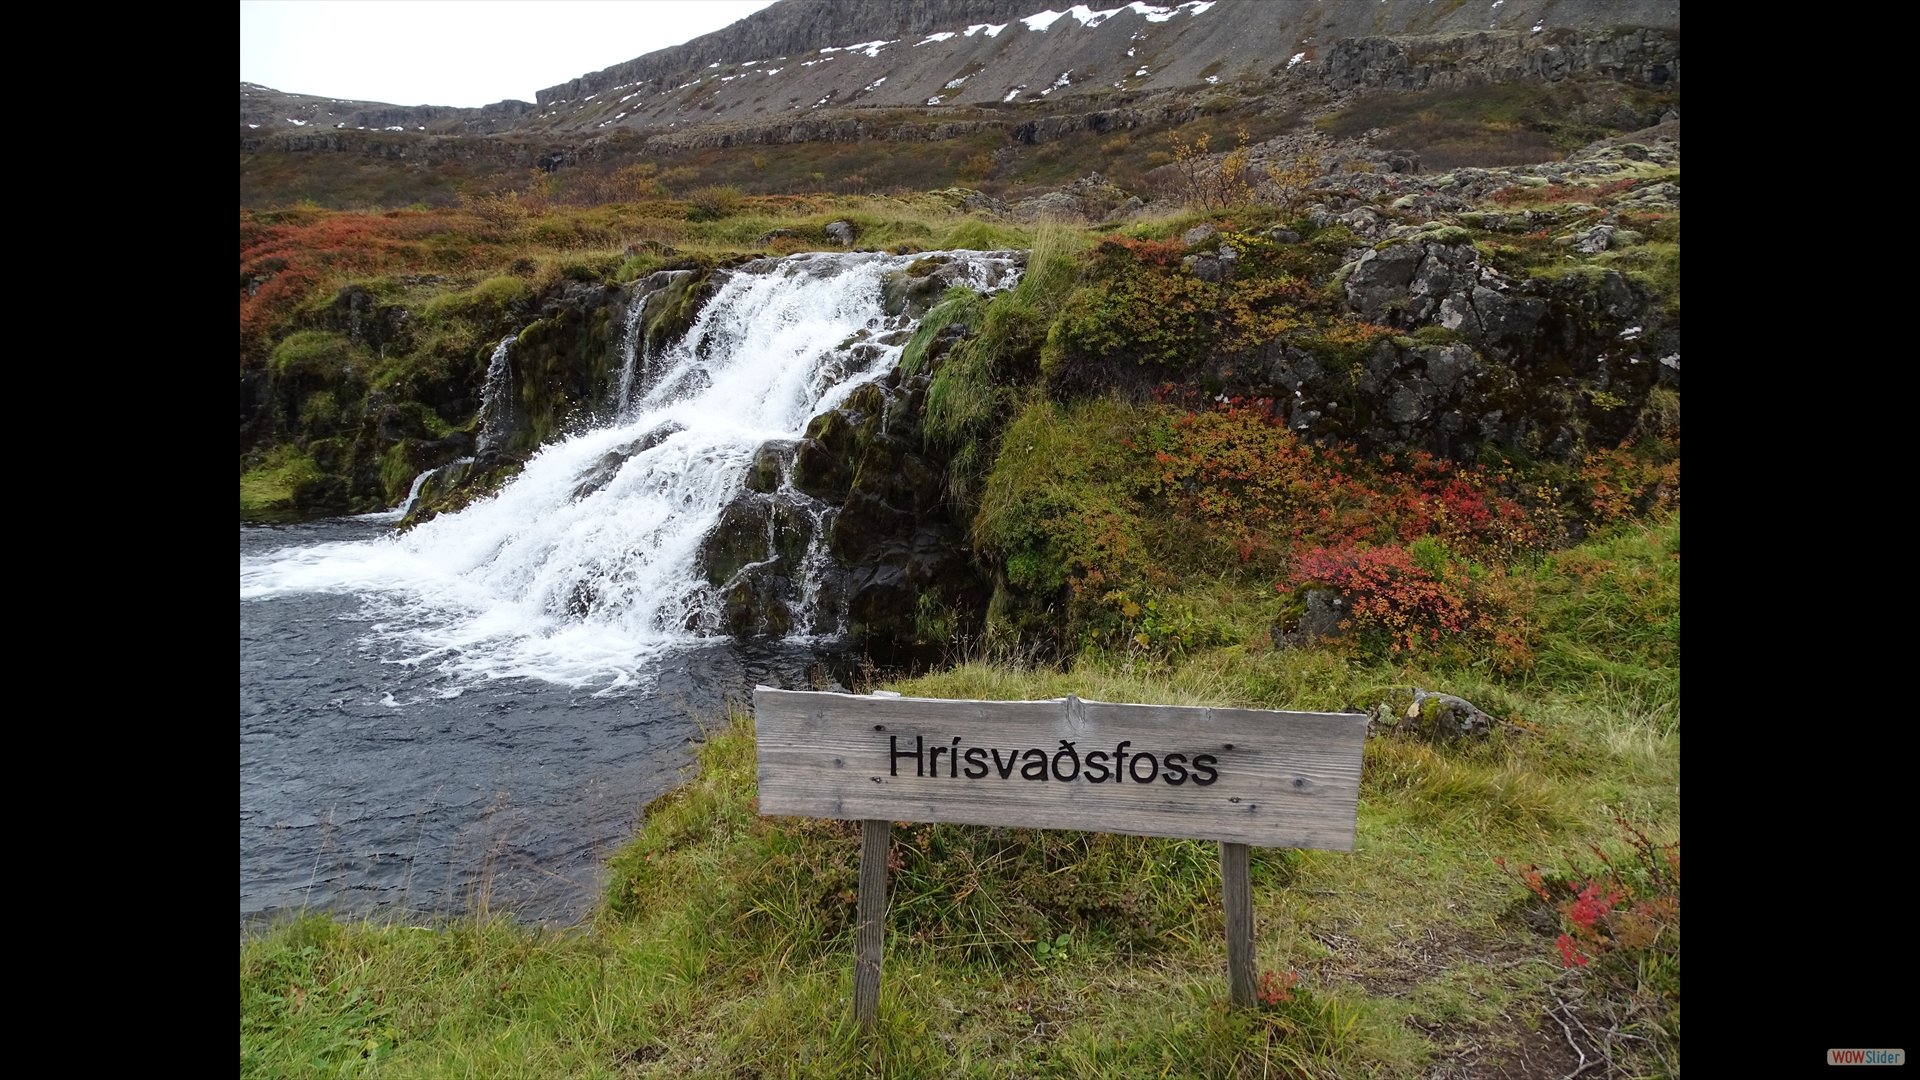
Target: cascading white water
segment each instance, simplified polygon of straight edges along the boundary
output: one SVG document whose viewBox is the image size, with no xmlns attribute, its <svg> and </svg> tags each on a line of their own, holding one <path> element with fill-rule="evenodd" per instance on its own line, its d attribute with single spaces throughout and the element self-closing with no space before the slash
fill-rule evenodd
<svg viewBox="0 0 1920 1080">
<path fill-rule="evenodd" d="M 478 445 L 482 451 L 497 448 L 513 428 L 512 377 L 510 362 L 510 349 L 518 335 L 510 335 L 499 343 L 491 357 L 483 386 L 479 428 Z"/>
<path fill-rule="evenodd" d="M 756 450 L 768 440 L 799 438 L 810 418 L 840 403 L 857 385 L 890 369 L 898 357 L 910 322 L 882 310 L 882 275 L 913 262 L 914 256 L 820 253 L 763 261 L 734 274 L 719 287 L 684 338 L 653 359 L 656 374 L 612 424 L 544 447 L 499 495 L 396 537 L 284 550 L 241 561 L 242 600 L 299 592 L 344 592 L 364 595 L 377 611 L 376 629 L 409 664 L 430 664 L 457 676 L 534 678 L 611 689 L 631 684 L 658 656 L 713 624 L 715 598 L 701 576 L 698 548 L 740 486 Z M 1011 253 L 951 252 L 977 288 L 1005 287 L 1018 272 Z M 511 338 L 497 349 L 488 373 L 506 372 Z"/>
<path fill-rule="evenodd" d="M 647 377 L 652 374 L 653 348 L 645 332 L 645 321 L 652 298 L 669 290 L 678 279 L 693 272 L 688 270 L 661 271 L 634 288 L 624 325 L 621 346 L 622 362 L 616 398 L 616 417 L 626 417 L 633 404 L 633 393 L 637 384 L 644 393 Z"/>
<path fill-rule="evenodd" d="M 651 348 L 642 329 L 645 304 L 636 301 L 630 305 L 623 345 L 624 358 L 618 386 L 617 407 L 616 415 L 625 417 L 632 406 L 632 392 L 637 368 L 639 374 L 644 377 L 651 358 Z"/>
</svg>

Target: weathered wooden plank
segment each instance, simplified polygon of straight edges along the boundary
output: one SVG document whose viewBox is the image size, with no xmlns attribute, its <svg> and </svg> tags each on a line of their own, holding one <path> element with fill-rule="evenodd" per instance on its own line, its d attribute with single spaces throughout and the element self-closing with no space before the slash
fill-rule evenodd
<svg viewBox="0 0 1920 1080">
<path fill-rule="evenodd" d="M 877 1020 L 888 887 L 888 863 L 891 823 L 887 820 L 868 819 L 863 821 L 855 943 L 854 1010 L 857 1023 L 863 1032 L 871 1032 Z"/>
<path fill-rule="evenodd" d="M 1262 846 L 1352 850 L 1366 718 L 1362 715 L 1115 704 L 1069 698 L 1029 703 L 874 697 L 761 689 L 755 691 L 761 810 L 765 814 L 1055 828 L 1205 839 Z"/>
<path fill-rule="evenodd" d="M 1255 964 L 1255 937 L 1251 898 L 1250 869 L 1250 850 L 1247 844 L 1221 842 L 1220 849 L 1230 1000 L 1234 1006 L 1253 1007 L 1256 1003 Z"/>
</svg>

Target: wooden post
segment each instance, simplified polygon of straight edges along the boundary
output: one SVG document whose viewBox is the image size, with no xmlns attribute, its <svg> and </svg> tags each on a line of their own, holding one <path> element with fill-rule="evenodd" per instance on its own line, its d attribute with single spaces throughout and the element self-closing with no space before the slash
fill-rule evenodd
<svg viewBox="0 0 1920 1080">
<path fill-rule="evenodd" d="M 887 820 L 863 819 L 855 945 L 854 1000 L 855 1019 L 863 1033 L 871 1033 L 877 1020 L 887 901 L 888 869 L 891 823 Z"/>
<path fill-rule="evenodd" d="M 1222 842 L 1220 847 L 1230 998 L 1233 1006 L 1250 1008 L 1256 1006 L 1255 943 L 1251 900 L 1249 844 Z"/>
</svg>

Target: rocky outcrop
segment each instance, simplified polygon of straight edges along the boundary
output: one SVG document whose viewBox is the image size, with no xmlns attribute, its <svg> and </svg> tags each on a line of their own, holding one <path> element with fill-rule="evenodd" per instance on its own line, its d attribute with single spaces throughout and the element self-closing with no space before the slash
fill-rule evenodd
<svg viewBox="0 0 1920 1080">
<path fill-rule="evenodd" d="M 436 355 L 417 341 L 416 315 L 403 305 L 384 301 L 361 285 L 346 286 L 298 333 L 306 360 L 279 359 L 241 373 L 240 428 L 242 472 L 272 451 L 305 457 L 312 473 L 291 488 L 289 511 L 303 516 L 376 510 L 398 504 L 418 476 L 469 458 L 471 465 L 442 475 L 415 503 L 417 519 L 453 506 L 446 498 L 456 489 L 496 485 L 539 446 L 569 426 L 603 413 L 613 405 L 621 362 L 620 339 L 630 297 L 651 301 L 655 333 L 677 333 L 700 303 L 704 274 L 655 275 L 676 288 L 623 288 L 565 279 L 545 295 L 512 300 L 496 310 L 477 305 L 464 319 L 485 343 L 468 355 Z M 364 373 L 377 357 L 411 355 L 411 359 L 391 369 L 379 388 L 370 387 Z M 499 341 L 510 335 L 493 410 L 484 407 Z"/>
<path fill-rule="evenodd" d="M 921 429 L 930 374 L 905 375 L 896 368 L 880 381 L 859 387 L 841 406 L 814 418 L 801 441 L 767 443 L 757 454 L 743 494 L 736 498 L 702 548 L 707 581 L 723 594 L 727 630 L 740 635 L 782 634 L 805 620 L 816 633 L 843 627 L 856 645 L 882 664 L 905 664 L 938 660 L 963 622 L 983 610 L 992 589 L 974 562 L 965 530 L 952 519 L 945 489 L 947 462 L 925 449 Z M 948 334 L 935 355 L 956 339 Z"/>
<path fill-rule="evenodd" d="M 1258 357 L 1266 377 L 1258 392 L 1271 395 L 1289 427 L 1307 437 L 1352 442 L 1365 449 L 1417 448 L 1464 461 L 1486 444 L 1519 446 L 1551 457 L 1566 456 L 1582 446 L 1615 445 L 1631 432 L 1653 386 L 1662 381 L 1678 384 L 1678 368 L 1659 361 L 1679 351 L 1678 330 L 1645 290 L 1617 271 L 1584 269 L 1556 278 L 1511 279 L 1480 263 L 1477 249 L 1456 230 L 1441 229 L 1364 251 L 1342 271 L 1348 304 L 1364 321 L 1406 332 L 1380 340 L 1350 365 L 1283 338 Z"/>
<path fill-rule="evenodd" d="M 1454 88 L 1492 82 L 1535 80 L 1554 82 L 1586 73 L 1657 86 L 1680 82 L 1680 52 L 1678 34 L 1648 27 L 1586 33 L 1562 27 L 1542 32 L 1479 32 L 1461 35 L 1375 36 L 1338 40 L 1319 57 L 1318 78 L 1336 93 L 1366 87 L 1405 91 Z"/>
<path fill-rule="evenodd" d="M 1092 172 L 1061 189 L 1035 198 L 1017 201 L 1004 210 L 1016 221 L 1031 222 L 1054 219 L 1080 223 L 1104 221 L 1140 210 L 1144 205 L 1142 200 L 1107 180 L 1099 172 Z"/>
</svg>

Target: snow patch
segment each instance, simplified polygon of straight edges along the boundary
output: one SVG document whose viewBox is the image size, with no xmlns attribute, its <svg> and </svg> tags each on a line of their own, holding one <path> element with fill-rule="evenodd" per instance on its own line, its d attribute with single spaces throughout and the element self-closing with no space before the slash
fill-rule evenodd
<svg viewBox="0 0 1920 1080">
<path fill-rule="evenodd" d="M 961 76 L 947 83 L 944 88 L 949 90 L 959 88 L 971 76 Z"/>
<path fill-rule="evenodd" d="M 1077 5 L 1069 9 L 1067 13 L 1082 25 L 1089 28 L 1096 27 L 1127 8 L 1119 7 L 1103 11 L 1094 11 L 1084 5 Z"/>
<path fill-rule="evenodd" d="M 1172 7 L 1166 7 L 1137 2 L 1128 5 L 1129 9 L 1151 22 L 1159 23 L 1168 21 L 1181 10 L 1186 9 L 1190 16 L 1198 16 L 1214 6 L 1218 0 L 1194 0 Z"/>
<path fill-rule="evenodd" d="M 984 32 L 989 37 L 993 37 L 1006 28 L 1007 24 L 975 24 L 968 27 L 964 32 L 964 36 L 971 37 L 980 32 Z"/>
<path fill-rule="evenodd" d="M 1305 60 L 1306 54 L 1304 51 L 1295 54 L 1289 58 L 1286 67 L 1290 70 Z"/>
<path fill-rule="evenodd" d="M 937 95 L 927 100 L 926 105 L 931 106 L 939 105 L 943 100 L 943 96 Z"/>
<path fill-rule="evenodd" d="M 915 43 L 914 47 L 930 43 L 943 42 L 956 36 L 956 32 L 939 32 L 928 35 L 924 40 Z"/>
<path fill-rule="evenodd" d="M 890 41 L 886 40 L 876 40 L 843 47 L 824 47 L 819 50 L 823 55 L 843 51 L 860 52 L 869 57 L 876 57 L 883 48 L 889 45 L 897 43 L 898 39 Z"/>
<path fill-rule="evenodd" d="M 1004 102 L 1010 102 L 1016 99 L 1021 91 L 1026 90 L 1026 83 L 1009 90 L 1005 97 L 1001 100 Z"/>
<path fill-rule="evenodd" d="M 1059 12 L 1047 10 L 1023 18 L 1017 21 L 1024 23 L 1030 31 L 1045 32 L 1052 23 L 1065 16 L 1067 12 Z"/>
</svg>

